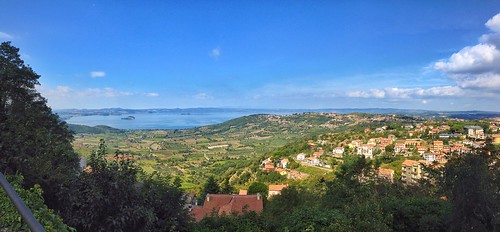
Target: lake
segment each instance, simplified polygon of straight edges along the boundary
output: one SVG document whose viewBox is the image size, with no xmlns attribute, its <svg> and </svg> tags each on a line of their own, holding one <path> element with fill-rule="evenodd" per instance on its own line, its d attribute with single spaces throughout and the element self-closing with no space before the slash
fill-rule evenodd
<svg viewBox="0 0 500 232">
<path fill-rule="evenodd" d="M 184 113 L 176 112 L 140 113 L 131 114 L 113 115 L 106 116 L 102 115 L 78 116 L 74 116 L 66 120 L 67 123 L 91 126 L 102 125 L 106 125 L 114 128 L 123 129 L 183 129 L 203 126 L 216 124 L 240 117 L 255 114 L 261 114 L 265 113 L 274 114 L 287 114 L 300 113 L 300 110 L 233 110 L 235 111 L 221 110 L 220 112 L 211 110 L 205 113 L 198 111 L 194 112 L 182 112 Z M 123 120 L 130 115 L 136 118 L 132 120 Z"/>
</svg>

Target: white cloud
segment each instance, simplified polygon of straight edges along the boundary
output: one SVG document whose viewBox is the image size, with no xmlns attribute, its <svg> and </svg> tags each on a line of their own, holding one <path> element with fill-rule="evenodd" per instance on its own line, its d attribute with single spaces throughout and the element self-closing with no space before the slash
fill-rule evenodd
<svg viewBox="0 0 500 232">
<path fill-rule="evenodd" d="M 209 55 L 211 57 L 215 59 L 218 59 L 221 55 L 221 49 L 219 48 L 215 48 L 213 49 L 212 49 Z"/>
<path fill-rule="evenodd" d="M 13 39 L 13 36 L 7 33 L 3 32 L 0 31 L 0 39 L 10 40 Z"/>
<path fill-rule="evenodd" d="M 48 97 L 67 97 L 72 95 L 73 91 L 72 89 L 66 86 L 58 86 L 54 89 L 46 89 L 42 87 L 37 88 L 37 89 L 43 96 Z"/>
<path fill-rule="evenodd" d="M 413 98 L 430 97 L 438 97 L 457 96 L 462 95 L 462 91 L 459 87 L 453 86 L 444 86 L 440 87 L 434 87 L 426 89 L 418 88 L 396 88 L 396 87 L 381 89 L 371 89 L 368 91 L 359 91 L 347 92 L 346 96 L 350 97 L 363 98 L 380 98 L 403 99 Z"/>
<path fill-rule="evenodd" d="M 491 18 L 485 23 L 486 27 L 490 29 L 491 33 L 485 34 L 480 37 L 477 45 L 465 47 L 458 52 L 451 55 L 448 59 L 439 61 L 434 63 L 434 69 L 442 72 L 448 75 L 451 79 L 455 81 L 458 87 L 462 89 L 471 91 L 478 95 L 486 95 L 497 92 L 500 87 L 500 13 Z"/>
<path fill-rule="evenodd" d="M 478 89 L 488 91 L 499 91 L 500 89 L 500 74 L 492 73 L 482 73 L 484 74 L 468 75 L 453 75 L 452 78 L 454 78 L 457 82 L 458 86 L 465 89 Z"/>
<path fill-rule="evenodd" d="M 346 94 L 348 97 L 373 98 L 384 98 L 385 96 L 385 91 L 377 89 L 371 89 L 368 91 L 355 91 L 346 93 Z"/>
<path fill-rule="evenodd" d="M 447 61 L 442 61 L 436 62 L 434 66 L 436 70 L 442 71 L 448 73 L 480 73 L 489 71 L 493 70 L 498 71 L 500 70 L 500 52 L 495 45 L 489 44 L 480 44 L 470 47 L 466 47 L 458 52 L 453 54 Z"/>
<path fill-rule="evenodd" d="M 500 32 L 500 13 L 494 16 L 490 19 L 487 21 L 485 25 L 491 30 L 495 32 Z"/>
<path fill-rule="evenodd" d="M 102 77 L 106 76 L 106 73 L 103 71 L 92 71 L 91 73 L 90 71 L 90 76 L 93 78 Z"/>
<path fill-rule="evenodd" d="M 132 93 L 114 90 L 113 88 L 89 88 L 79 93 L 81 96 L 98 97 L 114 97 L 129 96 L 133 95 Z"/>
<path fill-rule="evenodd" d="M 206 93 L 199 93 L 195 95 L 194 94 L 193 98 L 199 100 L 204 100 L 213 99 L 213 97 Z"/>
<path fill-rule="evenodd" d="M 161 95 L 158 93 L 150 92 L 152 93 L 147 93 L 146 96 L 151 97 L 157 97 Z"/>
<path fill-rule="evenodd" d="M 82 90 L 74 90 L 67 86 L 58 86 L 54 89 L 48 89 L 41 87 L 37 89 L 42 93 L 42 95 L 48 98 L 55 97 L 59 98 L 60 97 L 83 97 L 87 98 L 94 97 L 105 97 L 109 98 L 127 96 L 131 96 L 135 94 L 123 91 L 118 91 L 112 88 L 89 88 Z"/>
</svg>

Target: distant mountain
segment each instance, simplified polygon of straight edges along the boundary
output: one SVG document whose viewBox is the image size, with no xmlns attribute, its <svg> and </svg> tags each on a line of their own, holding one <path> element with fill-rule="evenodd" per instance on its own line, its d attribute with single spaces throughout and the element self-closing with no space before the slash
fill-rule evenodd
<svg viewBox="0 0 500 232">
<path fill-rule="evenodd" d="M 143 114 L 166 113 L 185 115 L 194 115 L 215 113 L 228 112 L 228 113 L 233 112 L 244 113 L 249 115 L 256 114 L 277 114 L 281 115 L 288 114 L 310 112 L 328 112 L 344 114 L 353 113 L 386 114 L 394 114 L 409 115 L 427 117 L 442 117 L 457 118 L 471 120 L 485 118 L 500 117 L 500 112 L 488 111 L 439 111 L 412 109 L 378 108 L 346 108 L 336 109 L 332 108 L 318 109 L 262 109 L 240 108 L 186 108 L 182 109 L 178 108 L 172 109 L 133 109 L 111 108 L 106 108 L 104 109 L 75 109 L 53 110 L 64 120 L 65 120 L 75 116 L 86 116 L 99 115 L 103 116 L 110 115 L 122 115 Z"/>
</svg>

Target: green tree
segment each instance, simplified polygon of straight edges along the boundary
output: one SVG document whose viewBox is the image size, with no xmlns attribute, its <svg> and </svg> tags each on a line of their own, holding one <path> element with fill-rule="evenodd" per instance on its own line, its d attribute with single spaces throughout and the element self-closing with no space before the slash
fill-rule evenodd
<svg viewBox="0 0 500 232">
<path fill-rule="evenodd" d="M 190 231 L 190 219 L 184 206 L 185 201 L 184 194 L 181 190 L 181 180 L 177 178 L 172 182 L 171 178 L 168 176 L 164 176 L 157 172 L 150 175 L 142 174 L 143 178 L 142 183 L 143 185 L 141 189 L 142 193 L 141 195 L 146 203 L 146 207 L 152 210 L 154 215 L 150 224 L 145 229 L 145 231 Z"/>
<path fill-rule="evenodd" d="M 441 186 L 451 202 L 452 206 L 449 225 L 452 231 L 496 231 L 500 230 L 500 185 L 499 181 L 500 167 L 498 153 L 488 156 L 484 153 L 476 154 L 472 153 L 456 157 L 448 162 L 443 171 L 443 178 L 441 182 Z"/>
<path fill-rule="evenodd" d="M 92 152 L 88 164 L 91 168 L 80 175 L 77 181 L 71 186 L 69 202 L 62 212 L 67 219 L 67 223 L 77 228 L 78 231 L 122 231 L 127 228 L 131 231 L 137 231 L 147 226 L 145 222 L 149 222 L 154 215 L 150 210 L 144 207 L 143 199 L 139 196 L 139 190 L 136 186 L 135 180 L 138 169 L 133 165 L 131 160 L 116 159 L 111 161 L 106 160 L 106 147 L 102 139 L 98 150 Z"/>
<path fill-rule="evenodd" d="M 385 147 L 385 152 L 386 154 L 390 154 L 394 153 L 394 144 L 390 144 Z"/>
<path fill-rule="evenodd" d="M 201 204 L 203 203 L 205 199 L 207 194 L 217 194 L 221 192 L 220 188 L 215 179 L 214 176 L 209 176 L 209 177 L 203 186 L 200 197 L 198 200 Z"/>
<path fill-rule="evenodd" d="M 419 196 L 412 194 L 404 195 L 406 196 L 400 195 L 393 194 L 381 200 L 383 202 L 381 203 L 384 213 L 393 217 L 390 223 L 389 223 L 393 231 L 446 231 L 446 222 L 449 211 L 449 202 L 428 196 Z"/>
<path fill-rule="evenodd" d="M 259 193 L 265 200 L 267 197 L 268 191 L 268 187 L 266 184 L 259 182 L 255 182 L 251 184 L 248 189 L 248 194 L 255 194 Z"/>
<path fill-rule="evenodd" d="M 220 193 L 225 194 L 229 194 L 233 193 L 234 189 L 233 185 L 232 187 L 229 181 L 229 178 L 225 178 L 220 188 Z"/>
<path fill-rule="evenodd" d="M 29 189 L 24 189 L 22 186 L 23 178 L 20 174 L 15 176 L 8 176 L 6 177 L 16 192 L 31 210 L 34 216 L 47 231 L 73 231 L 75 230 L 64 224 L 62 218 L 45 205 L 42 195 L 43 191 L 38 184 Z M 28 226 L 21 220 L 18 211 L 5 193 L 3 189 L 0 188 L 0 227 L 2 231 L 29 231 Z"/>
<path fill-rule="evenodd" d="M 19 49 L 14 47 L 8 42 L 2 42 L 0 47 L 0 169 L 6 174 L 21 173 L 24 177 L 24 185 L 30 187 L 36 184 L 40 184 L 43 190 L 45 199 L 50 207 L 58 208 L 65 199 L 61 199 L 64 186 L 71 182 L 77 172 L 79 158 L 74 152 L 71 145 L 73 137 L 64 122 L 59 119 L 46 104 L 46 100 L 34 88 L 39 84 L 38 80 L 40 76 L 33 71 L 29 66 L 25 65 L 19 54 Z"/>
<path fill-rule="evenodd" d="M 187 231 L 189 222 L 187 214 L 183 208 L 184 204 L 183 194 L 180 188 L 180 181 L 171 181 L 169 177 L 164 177 L 157 173 L 148 176 L 135 164 L 134 160 L 122 155 L 117 152 L 112 160 L 106 160 L 106 144 L 102 139 L 98 150 L 91 153 L 89 161 L 90 168 L 83 172 L 71 186 L 67 205 L 62 212 L 68 224 L 77 228 L 78 231 Z"/>
</svg>

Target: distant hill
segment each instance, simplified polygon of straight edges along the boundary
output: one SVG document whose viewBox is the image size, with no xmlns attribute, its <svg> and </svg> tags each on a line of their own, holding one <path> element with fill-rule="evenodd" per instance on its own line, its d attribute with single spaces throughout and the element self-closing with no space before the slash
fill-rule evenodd
<svg viewBox="0 0 500 232">
<path fill-rule="evenodd" d="M 322 112 L 329 113 L 338 113 L 342 114 L 357 113 L 382 114 L 397 114 L 430 117 L 444 117 L 465 119 L 470 120 L 486 118 L 500 117 L 500 112 L 490 111 L 439 111 L 412 109 L 378 108 L 338 108 L 310 109 L 259 109 L 237 108 L 186 108 L 182 109 L 178 108 L 172 109 L 133 109 L 111 108 L 107 108 L 105 109 L 73 109 L 53 110 L 64 120 L 75 116 L 110 115 L 120 115 L 143 114 L 165 113 L 193 115 L 200 114 L 227 112 L 227 113 L 238 112 L 250 115 L 255 114 L 277 114 L 282 115 L 287 114 L 313 112 L 318 113 Z"/>
<path fill-rule="evenodd" d="M 89 126 L 72 124 L 68 124 L 69 129 L 74 132 L 77 133 L 99 134 L 106 133 L 123 133 L 124 131 L 125 130 L 118 129 L 103 125 L 98 125 L 93 127 Z"/>
</svg>

